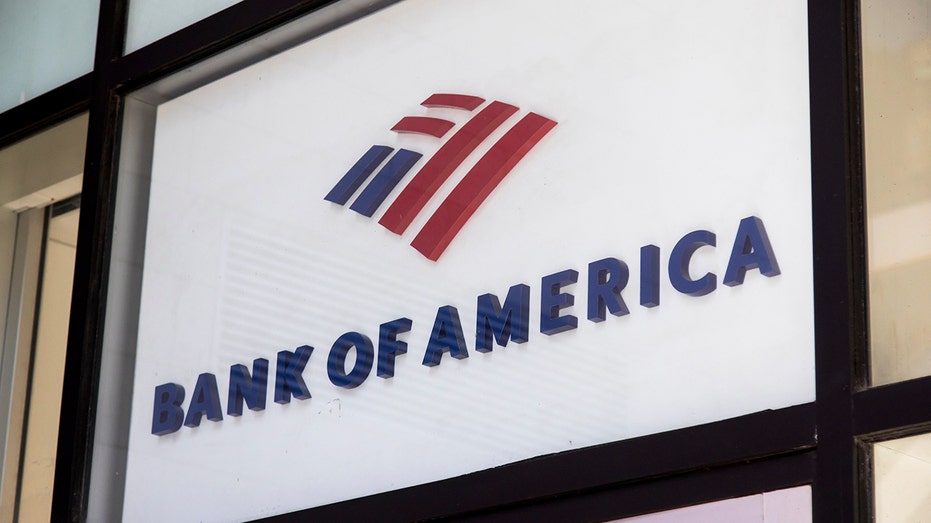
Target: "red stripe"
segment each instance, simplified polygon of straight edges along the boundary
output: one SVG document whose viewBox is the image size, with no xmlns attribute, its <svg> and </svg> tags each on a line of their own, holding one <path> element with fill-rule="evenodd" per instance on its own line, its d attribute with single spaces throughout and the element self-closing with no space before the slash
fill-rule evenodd
<svg viewBox="0 0 931 523">
<path fill-rule="evenodd" d="M 556 122 L 534 113 L 529 113 L 509 130 L 475 165 L 448 196 L 414 239 L 411 245 L 431 260 L 436 261 L 469 218 L 500 182 L 523 157 L 544 136 L 555 126 Z"/>
<path fill-rule="evenodd" d="M 450 121 L 432 117 L 414 116 L 406 116 L 390 129 L 400 133 L 413 133 L 430 135 L 439 138 L 445 135 L 455 124 Z"/>
<path fill-rule="evenodd" d="M 471 152 L 511 115 L 517 111 L 517 107 L 500 102 L 495 101 L 478 113 L 458 131 L 435 153 L 398 196 L 379 221 L 382 226 L 397 234 L 402 234 L 440 186 Z"/>
<path fill-rule="evenodd" d="M 462 109 L 472 111 L 485 101 L 483 98 L 467 95 L 438 93 L 431 96 L 420 105 L 427 107 L 442 107 Z"/>
</svg>

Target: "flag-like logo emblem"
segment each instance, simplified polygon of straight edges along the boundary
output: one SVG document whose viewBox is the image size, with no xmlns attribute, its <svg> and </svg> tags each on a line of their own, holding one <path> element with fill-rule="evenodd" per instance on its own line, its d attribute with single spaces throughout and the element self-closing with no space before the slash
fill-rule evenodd
<svg viewBox="0 0 931 523">
<path fill-rule="evenodd" d="M 527 152 L 555 126 L 557 122 L 530 111 L 504 133 L 471 168 L 440 205 L 410 244 L 429 259 L 436 261 L 479 206 Z M 419 170 L 391 203 L 378 222 L 397 235 L 403 234 L 438 189 L 472 152 L 509 118 L 519 111 L 518 107 L 498 101 L 487 102 L 481 97 L 458 94 L 434 94 L 422 102 L 422 106 L 452 108 L 476 113 L 447 138 L 433 155 L 425 160 Z M 374 145 L 349 169 L 324 199 L 344 206 L 378 168 L 377 173 L 350 205 L 350 209 L 370 218 L 385 201 L 391 192 L 422 157 L 421 153 L 402 148 L 396 151 L 390 146 Z M 405 116 L 391 130 L 400 133 L 415 133 L 443 139 L 457 126 L 453 121 L 427 116 Z"/>
</svg>

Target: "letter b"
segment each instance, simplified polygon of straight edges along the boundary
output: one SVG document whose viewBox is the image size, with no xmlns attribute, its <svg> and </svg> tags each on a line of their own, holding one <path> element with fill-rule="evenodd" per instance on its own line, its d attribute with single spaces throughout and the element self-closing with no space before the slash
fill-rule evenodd
<svg viewBox="0 0 931 523">
<path fill-rule="evenodd" d="M 184 412 L 180 405 L 183 401 L 185 396 L 185 391 L 182 386 L 174 383 L 167 383 L 155 387 L 154 408 L 152 422 L 152 434 L 160 436 L 175 432 L 180 429 L 184 419 Z"/>
</svg>

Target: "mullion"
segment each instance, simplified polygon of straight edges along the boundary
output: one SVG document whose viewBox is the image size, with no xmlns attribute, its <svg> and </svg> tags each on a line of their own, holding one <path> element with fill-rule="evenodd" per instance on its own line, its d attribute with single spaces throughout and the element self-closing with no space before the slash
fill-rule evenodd
<svg viewBox="0 0 931 523">
<path fill-rule="evenodd" d="M 849 32 L 855 0 L 809 1 L 809 57 L 811 109 L 812 199 L 815 308 L 815 349 L 818 432 L 817 466 L 813 492 L 813 518 L 817 522 L 838 521 L 849 522 L 858 520 L 857 451 L 853 434 L 853 392 L 861 382 L 863 357 L 854 356 L 863 328 L 862 308 L 857 305 L 858 293 L 856 288 L 864 277 L 853 259 L 863 254 L 852 250 L 863 246 L 855 238 L 862 235 L 862 220 L 856 220 L 856 178 L 853 174 L 858 161 L 850 153 L 857 150 L 857 119 L 851 117 L 849 111 L 855 104 L 853 95 L 858 92 L 849 75 Z"/>
<path fill-rule="evenodd" d="M 113 89 L 112 62 L 121 55 L 124 38 L 127 0 L 100 0 L 94 67 L 88 110 L 89 118 L 81 197 L 82 208 L 79 223 L 73 285 L 63 383 L 51 515 L 52 521 L 83 521 L 86 517 L 90 478 L 104 314 L 105 310 L 113 211 L 115 200 L 115 165 L 121 101 Z"/>
</svg>

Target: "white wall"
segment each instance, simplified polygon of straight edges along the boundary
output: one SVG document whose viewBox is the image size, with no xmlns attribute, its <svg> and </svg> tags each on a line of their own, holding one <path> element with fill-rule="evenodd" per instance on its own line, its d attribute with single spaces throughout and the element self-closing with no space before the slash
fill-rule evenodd
<svg viewBox="0 0 931 523">
<path fill-rule="evenodd" d="M 813 401 L 814 391 L 806 2 L 590 2 L 568 10 L 534 1 L 450 3 L 411 1 L 400 3 L 158 107 L 137 344 L 124 517 L 135 519 L 240 519 L 264 516 L 433 481 L 538 456 Z M 515 104 L 521 110 L 464 162 L 403 236 L 392 234 L 371 220 L 322 198 L 370 145 L 384 144 L 433 154 L 439 140 L 389 131 L 403 115 L 445 116 L 461 126 L 470 115 L 463 111 L 423 108 L 419 102 L 436 92 L 461 92 Z M 276 352 L 306 344 L 316 347 L 304 375 L 314 397 L 232 417 L 161 436 L 152 435 L 154 387 L 171 382 L 186 387 L 188 407 L 199 373 L 215 374 L 224 409 L 230 365 L 266 357 L 274 374 Z M 696 298 L 675 292 L 662 269 L 662 306 L 650 309 L 638 305 L 639 248 L 649 242 L 661 246 L 664 266 L 677 239 L 696 228 L 716 231 L 719 246 L 698 251 L 692 270 L 724 273 L 739 220 L 752 214 L 764 220 L 783 273 L 770 278 L 751 270 L 745 283 Z M 410 247 L 411 239 L 465 173 L 515 121 L 531 110 L 559 122 L 495 190 L 435 264 Z M 326 357 L 335 338 L 350 330 L 377 339 L 378 324 L 404 316 L 414 321 L 392 380 L 372 376 L 356 390 L 338 389 L 327 378 Z M 502 296 L 516 282 L 531 285 L 531 340 L 480 354 L 474 350 L 475 297 L 488 291 Z M 585 319 L 587 263 L 617 255 L 631 266 L 631 280 L 624 294 L 631 314 L 595 324 Z M 578 329 L 550 337 L 539 333 L 540 277 L 569 267 L 581 271 L 573 314 L 580 316 Z M 421 363 L 438 306 L 458 306 L 471 356 L 429 368 Z"/>
</svg>

